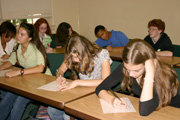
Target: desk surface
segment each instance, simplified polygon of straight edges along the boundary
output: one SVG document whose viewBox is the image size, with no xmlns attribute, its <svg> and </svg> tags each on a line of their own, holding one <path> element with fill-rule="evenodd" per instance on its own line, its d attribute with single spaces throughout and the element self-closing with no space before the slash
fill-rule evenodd
<svg viewBox="0 0 180 120">
<path fill-rule="evenodd" d="M 64 54 L 65 52 L 65 47 L 61 47 L 63 48 L 57 48 L 53 49 L 52 53 L 59 53 Z"/>
<path fill-rule="evenodd" d="M 163 56 L 159 56 L 159 57 L 163 62 L 167 63 L 172 66 L 174 66 L 178 64 L 180 64 L 180 57 L 171 57 Z M 122 61 L 121 57 L 122 59 L 122 52 L 110 52 L 110 56 L 112 60 L 121 61 Z M 51 53 L 65 53 L 65 48 L 63 47 L 64 48 L 59 48 L 53 49 L 53 52 Z"/>
<path fill-rule="evenodd" d="M 121 61 L 122 61 L 122 53 L 120 52 L 109 52 L 110 56 L 112 60 Z"/>
<path fill-rule="evenodd" d="M 163 56 L 157 56 L 161 59 L 160 60 L 172 66 L 177 66 L 175 65 L 180 64 L 180 57 L 174 57 L 176 56 L 171 57 Z M 123 60 L 121 59 L 122 57 L 122 53 L 118 52 L 110 52 L 110 55 L 111 59 L 118 61 L 119 61 Z"/>
<path fill-rule="evenodd" d="M 0 88 L 3 88 L 7 90 L 35 100 L 51 105 L 62 109 L 64 108 L 64 104 L 69 102 L 80 98 L 87 95 L 94 93 L 95 89 L 95 87 L 77 87 L 73 89 L 65 91 L 62 92 L 62 91 L 55 92 L 37 89 L 39 87 L 55 80 L 57 78 L 54 76 L 47 75 L 40 73 L 36 74 L 33 74 L 29 75 L 19 76 L 11 78 L 4 77 L 0 77 Z"/>
<path fill-rule="evenodd" d="M 99 98 L 95 95 L 97 94 L 92 94 L 83 98 L 77 100 L 69 103 L 65 104 L 65 112 L 69 113 L 69 114 L 73 115 L 82 119 L 99 120 L 99 119 L 104 120 L 179 120 L 180 116 L 180 109 L 168 106 L 163 108 L 158 111 L 154 111 L 153 113 L 148 116 L 144 117 L 139 115 L 139 109 L 138 111 L 139 105 L 139 98 L 131 97 L 133 96 L 128 96 L 118 93 L 117 94 L 118 96 L 123 97 L 128 97 L 136 110 L 136 112 L 124 113 L 120 113 L 104 114 L 102 110 Z"/>
<path fill-rule="evenodd" d="M 180 64 L 180 57 L 174 57 L 176 56 L 171 57 L 163 56 L 159 56 L 160 60 L 161 60 L 166 63 L 172 66 L 177 66 L 175 65 Z"/>
</svg>

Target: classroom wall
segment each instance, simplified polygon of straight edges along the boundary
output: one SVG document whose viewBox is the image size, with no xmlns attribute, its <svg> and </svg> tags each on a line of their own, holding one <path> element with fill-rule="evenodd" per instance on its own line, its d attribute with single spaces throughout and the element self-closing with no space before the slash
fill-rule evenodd
<svg viewBox="0 0 180 120">
<path fill-rule="evenodd" d="M 79 18 L 78 13 L 79 15 L 78 6 L 78 0 L 52 0 L 52 8 L 53 16 L 52 16 L 54 24 L 56 29 L 53 31 L 51 32 L 56 33 L 56 31 L 55 31 L 60 23 L 62 22 L 66 22 L 70 23 L 72 27 L 75 31 L 79 32 Z"/>
<path fill-rule="evenodd" d="M 55 25 L 57 25 L 61 22 L 64 21 L 68 22 L 72 25 L 73 29 L 86 37 L 92 41 L 92 42 L 96 40 L 94 33 L 94 29 L 97 25 L 101 24 L 105 26 L 109 30 L 119 30 L 125 33 L 130 39 L 135 38 L 144 38 L 148 33 L 147 25 L 150 19 L 159 18 L 163 20 L 166 24 L 166 28 L 165 32 L 169 35 L 174 45 L 175 44 L 180 44 L 179 36 L 180 30 L 179 31 L 180 25 L 180 0 L 53 0 L 53 14 Z"/>
</svg>

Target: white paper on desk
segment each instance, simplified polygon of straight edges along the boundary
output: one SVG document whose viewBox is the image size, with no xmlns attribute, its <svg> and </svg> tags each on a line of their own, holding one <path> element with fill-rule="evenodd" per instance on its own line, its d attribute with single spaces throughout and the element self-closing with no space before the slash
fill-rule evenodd
<svg viewBox="0 0 180 120">
<path fill-rule="evenodd" d="M 42 86 L 36 89 L 41 89 L 51 91 L 57 91 L 57 87 L 60 85 L 56 84 L 56 81 L 52 81 L 54 82 L 51 82 Z M 66 82 L 67 85 L 69 82 Z"/>
<path fill-rule="evenodd" d="M 103 113 L 107 114 L 108 113 L 121 113 L 132 112 L 136 112 L 136 111 L 130 101 L 129 98 L 126 97 L 122 98 L 125 102 L 126 100 L 127 108 L 115 108 L 110 104 L 102 99 L 100 99 L 101 106 L 103 111 Z"/>
<path fill-rule="evenodd" d="M 0 71 L 0 77 L 6 76 L 5 75 L 5 73 L 13 70 L 11 69 L 7 69 L 9 70 L 4 70 Z"/>
</svg>

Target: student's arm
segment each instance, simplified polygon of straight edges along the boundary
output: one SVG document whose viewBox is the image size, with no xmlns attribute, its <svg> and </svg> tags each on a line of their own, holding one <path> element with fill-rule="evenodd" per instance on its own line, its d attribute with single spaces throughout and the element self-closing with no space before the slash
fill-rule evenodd
<svg viewBox="0 0 180 120">
<path fill-rule="evenodd" d="M 58 89 L 59 90 L 63 91 L 74 88 L 77 86 L 96 86 L 100 84 L 109 74 L 110 76 L 110 60 L 105 60 L 102 64 L 101 79 L 89 80 L 76 80 L 72 82 L 66 86 L 59 86 Z"/>
<path fill-rule="evenodd" d="M 115 106 L 117 106 L 113 104 L 116 103 L 113 101 L 116 101 L 117 103 L 117 100 L 120 105 L 121 103 L 121 101 L 120 101 L 114 97 L 115 96 L 108 94 L 110 93 L 106 92 L 116 85 L 120 84 L 122 82 L 123 78 L 123 74 L 122 72 L 123 66 L 122 64 L 120 65 L 115 69 L 117 70 L 115 70 L 111 73 L 112 74 L 108 76 L 96 89 L 96 91 L 95 91 L 98 96 L 102 99 Z"/>
<path fill-rule="evenodd" d="M 65 61 L 63 61 L 63 62 L 59 68 L 58 69 L 61 75 L 64 76 L 64 74 L 67 70 L 68 69 L 65 63 Z M 58 76 L 58 74 L 56 73 L 57 78 Z"/>
<path fill-rule="evenodd" d="M 115 47 L 109 46 L 105 48 L 110 52 L 123 52 L 124 48 L 125 47 Z"/>
<path fill-rule="evenodd" d="M 150 59 L 145 62 L 145 66 L 146 74 L 144 79 L 144 83 L 141 94 L 140 99 L 141 102 L 149 100 L 153 98 L 153 87 L 154 81 L 155 67 L 154 59 Z"/>
<path fill-rule="evenodd" d="M 163 56 L 167 56 L 172 57 L 173 56 L 173 52 L 169 51 L 158 51 L 157 50 L 156 55 Z"/>
<path fill-rule="evenodd" d="M 63 77 L 65 72 L 67 71 L 68 68 L 67 67 L 64 60 L 60 67 L 58 68 L 58 71 L 59 71 L 60 75 L 56 72 L 56 77 L 57 77 L 56 82 L 58 85 L 62 85 L 63 83 L 66 83 L 66 79 Z M 62 79 L 61 78 L 60 75 L 62 76 Z M 62 79 L 63 79 L 63 80 Z"/>
<path fill-rule="evenodd" d="M 12 66 L 11 62 L 8 61 L 6 62 L 0 66 L 0 70 L 3 70 Z"/>
<path fill-rule="evenodd" d="M 37 73 L 42 73 L 44 69 L 44 67 L 41 63 L 41 65 L 37 65 L 37 66 L 31 68 L 23 69 L 24 72 L 23 75 Z M 22 74 L 19 72 L 22 70 L 12 70 L 14 71 L 10 71 L 5 74 L 7 77 L 14 77 Z"/>
<path fill-rule="evenodd" d="M 155 110 L 158 105 L 158 99 L 157 95 L 154 90 L 153 88 L 154 86 L 154 78 L 156 66 L 156 61 L 157 63 L 156 59 L 154 60 L 155 59 L 150 59 L 146 61 L 145 64 L 146 76 L 145 74 L 144 82 L 140 98 L 140 102 L 139 109 L 140 115 L 146 116 L 148 115 Z"/>
</svg>

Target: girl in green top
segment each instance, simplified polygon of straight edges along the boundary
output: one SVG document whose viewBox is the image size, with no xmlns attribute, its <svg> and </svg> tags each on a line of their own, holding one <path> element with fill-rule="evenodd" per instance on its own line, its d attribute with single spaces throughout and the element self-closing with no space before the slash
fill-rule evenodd
<svg viewBox="0 0 180 120">
<path fill-rule="evenodd" d="M 15 70 L 5 73 L 5 76 L 9 77 L 13 77 L 15 76 L 28 74 L 39 73 L 43 73 L 51 75 L 51 73 L 48 67 L 48 62 L 44 46 L 42 44 L 40 41 L 38 34 L 32 24 L 25 23 L 21 23 L 16 36 L 17 38 L 17 45 L 11 55 L 8 61 L 4 63 L 4 64 L 0 66 L 0 70 L 2 70 L 10 67 L 16 63 L 17 63 L 17 60 L 21 66 L 25 68 L 20 70 Z M 10 112 L 9 120 L 13 119 L 14 120 L 20 120 L 23 114 L 24 110 L 26 106 L 30 101 L 30 100 L 21 96 L 19 96 L 8 91 L 0 102 L 0 116 L 1 120 L 5 120 L 8 116 Z"/>
</svg>

